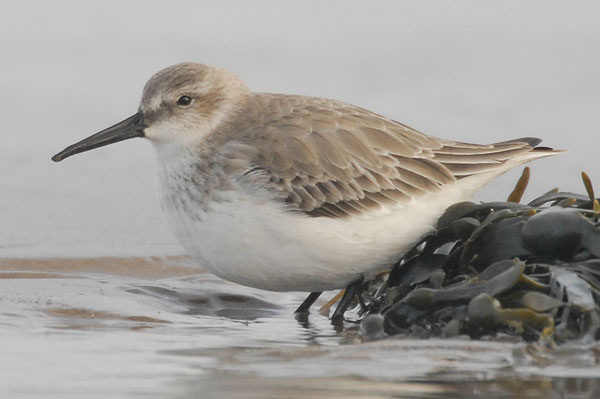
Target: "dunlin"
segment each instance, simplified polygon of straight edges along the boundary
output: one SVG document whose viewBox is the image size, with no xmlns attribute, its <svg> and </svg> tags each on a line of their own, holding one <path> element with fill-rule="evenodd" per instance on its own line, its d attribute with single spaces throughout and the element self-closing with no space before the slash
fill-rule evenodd
<svg viewBox="0 0 600 399">
<path fill-rule="evenodd" d="M 220 277 L 244 285 L 272 291 L 304 291 L 312 293 L 298 310 L 306 311 L 322 291 L 350 286 L 352 294 L 360 282 L 386 269 L 419 239 L 432 230 L 437 219 L 449 205 L 466 199 L 495 177 L 520 164 L 559 152 L 546 148 L 534 148 L 541 140 L 527 137 L 488 145 L 471 144 L 434 138 L 369 110 L 335 100 L 294 95 L 252 93 L 237 76 L 222 69 L 195 63 L 183 63 L 166 68 L 153 76 L 145 86 L 138 113 L 121 122 L 66 148 L 51 159 L 58 162 L 71 155 L 134 137 L 144 137 L 153 143 L 157 153 L 160 202 L 176 237 L 198 264 Z"/>
</svg>

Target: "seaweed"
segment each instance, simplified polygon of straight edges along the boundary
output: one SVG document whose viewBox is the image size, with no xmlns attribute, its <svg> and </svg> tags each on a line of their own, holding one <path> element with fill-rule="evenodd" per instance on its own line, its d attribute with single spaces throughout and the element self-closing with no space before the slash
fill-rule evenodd
<svg viewBox="0 0 600 399">
<path fill-rule="evenodd" d="M 435 231 L 423 238 L 396 263 L 386 278 L 371 283 L 362 294 L 360 335 L 366 341 L 394 335 L 417 337 L 449 337 L 465 335 L 471 338 L 517 336 L 527 341 L 541 340 L 551 346 L 572 340 L 594 341 L 600 339 L 600 228 L 599 223 L 600 203 L 596 197 L 588 174 L 582 173 L 586 195 L 564 192 L 554 189 L 525 204 L 519 203 L 529 180 L 529 169 L 525 168 L 522 176 L 507 201 L 482 203 L 464 202 L 451 205 L 439 219 Z"/>
</svg>

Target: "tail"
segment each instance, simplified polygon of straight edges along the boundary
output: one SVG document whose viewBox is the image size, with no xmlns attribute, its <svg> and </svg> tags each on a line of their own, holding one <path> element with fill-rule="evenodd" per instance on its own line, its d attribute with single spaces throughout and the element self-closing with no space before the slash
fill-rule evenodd
<svg viewBox="0 0 600 399">
<path fill-rule="evenodd" d="M 526 137 L 487 145 L 452 142 L 445 142 L 443 147 L 434 151 L 434 159 L 443 165 L 459 180 L 470 176 L 481 175 L 487 182 L 512 168 L 536 159 L 555 155 L 564 152 L 563 150 L 555 150 L 551 148 L 538 146 L 542 140 L 534 137 Z"/>
<path fill-rule="evenodd" d="M 522 155 L 507 159 L 505 162 L 510 170 L 511 168 L 528 162 L 537 159 L 551 156 L 566 152 L 566 150 L 556 150 L 550 147 L 540 146 L 539 145 L 542 141 L 541 139 L 533 137 L 526 137 L 507 141 L 493 144 L 495 146 L 499 146 L 509 144 L 521 144 L 525 143 L 528 145 L 524 147 L 525 152 Z"/>
</svg>

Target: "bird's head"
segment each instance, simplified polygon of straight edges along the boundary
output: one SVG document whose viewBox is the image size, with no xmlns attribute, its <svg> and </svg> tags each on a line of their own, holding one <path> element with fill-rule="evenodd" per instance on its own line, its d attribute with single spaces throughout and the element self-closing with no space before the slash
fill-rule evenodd
<svg viewBox="0 0 600 399">
<path fill-rule="evenodd" d="M 228 118 L 248 96 L 249 90 L 238 77 L 222 69 L 195 63 L 182 63 L 161 70 L 150 79 L 145 86 L 138 112 L 130 117 L 81 141 L 70 146 L 53 156 L 52 160 L 58 162 L 72 155 L 135 137 L 144 137 L 158 146 L 189 146 L 198 144 Z"/>
</svg>

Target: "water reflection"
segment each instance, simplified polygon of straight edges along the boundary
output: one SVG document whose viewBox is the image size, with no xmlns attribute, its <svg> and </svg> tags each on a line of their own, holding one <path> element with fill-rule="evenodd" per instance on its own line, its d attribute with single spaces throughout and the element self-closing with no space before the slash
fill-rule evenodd
<svg viewBox="0 0 600 399">
<path fill-rule="evenodd" d="M 263 379 L 243 377 L 220 376 L 209 379 L 184 379 L 176 397 L 185 398 L 195 398 L 201 392 L 208 398 L 262 398 L 266 399 L 299 398 L 324 399 L 346 398 L 377 399 L 383 398 L 448 399 L 481 398 L 490 399 L 511 398 L 582 399 L 597 398 L 600 393 L 600 379 L 572 378 L 553 379 L 549 378 L 515 379 L 507 379 L 487 382 L 477 381 L 446 382 L 442 381 L 414 381 L 392 382 L 367 380 L 356 378 L 321 378 L 307 379 L 297 378 Z"/>
<path fill-rule="evenodd" d="M 328 318 L 314 311 L 308 318 L 295 319 L 293 311 L 303 298 L 301 293 L 271 293 L 238 286 L 201 273 L 181 259 L 101 258 L 93 260 L 1 260 L 0 265 L 0 345 L 1 361 L 0 388 L 12 396 L 42 394 L 46 397 L 63 397 L 65 392 L 96 398 L 119 392 L 122 397 L 147 396 L 193 398 L 348 398 L 456 398 L 479 397 L 483 391 L 486 398 L 587 397 L 598 394 L 600 374 L 599 349 L 593 346 L 566 345 L 554 350 L 513 341 L 427 340 L 390 339 L 366 343 L 358 343 L 356 324 L 346 324 L 342 330 L 331 325 Z"/>
</svg>

